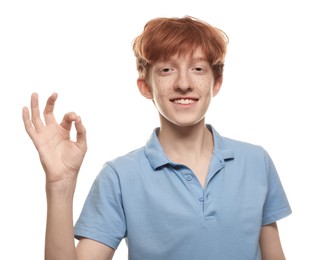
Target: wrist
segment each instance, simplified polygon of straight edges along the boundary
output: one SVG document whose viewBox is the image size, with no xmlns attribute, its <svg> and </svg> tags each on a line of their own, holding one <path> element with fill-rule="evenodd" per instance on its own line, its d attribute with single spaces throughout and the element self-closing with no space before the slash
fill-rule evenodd
<svg viewBox="0 0 317 260">
<path fill-rule="evenodd" d="M 51 199 L 56 199 L 61 201 L 63 200 L 67 201 L 68 200 L 72 201 L 75 192 L 76 184 L 76 178 L 69 178 L 71 179 L 67 179 L 58 181 L 51 182 L 53 181 L 46 181 L 46 193 L 48 200 Z"/>
</svg>

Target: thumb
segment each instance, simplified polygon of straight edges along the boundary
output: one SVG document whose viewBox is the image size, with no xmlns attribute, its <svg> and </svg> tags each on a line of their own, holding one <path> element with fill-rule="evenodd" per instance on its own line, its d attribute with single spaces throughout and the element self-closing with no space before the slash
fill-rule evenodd
<svg viewBox="0 0 317 260">
<path fill-rule="evenodd" d="M 75 120 L 75 126 L 77 133 L 76 138 L 77 136 L 77 143 L 81 149 L 81 150 L 86 151 L 87 149 L 86 131 L 86 130 L 84 126 L 80 117 L 78 115 Z"/>
</svg>

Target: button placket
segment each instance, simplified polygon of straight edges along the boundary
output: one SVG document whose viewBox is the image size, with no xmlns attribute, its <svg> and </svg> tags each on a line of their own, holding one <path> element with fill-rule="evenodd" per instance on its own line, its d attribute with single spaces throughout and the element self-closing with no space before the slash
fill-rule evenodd
<svg viewBox="0 0 317 260">
<path fill-rule="evenodd" d="M 198 200 L 203 203 L 204 202 L 204 198 L 205 197 L 201 196 L 197 198 L 199 199 Z"/>
<path fill-rule="evenodd" d="M 192 195 L 197 207 L 201 209 L 200 210 L 204 211 L 204 200 L 205 202 L 204 190 L 201 185 L 199 181 L 195 175 L 192 171 L 192 170 L 185 166 L 181 167 L 179 167 L 176 172 L 183 180 L 183 182 L 189 191 L 191 191 Z"/>
<path fill-rule="evenodd" d="M 192 172 L 191 171 L 189 172 L 183 172 L 184 179 L 185 179 L 192 191 L 194 196 L 195 196 L 198 203 L 203 207 L 203 204 L 205 200 L 204 196 L 204 192 L 198 180 Z"/>
</svg>

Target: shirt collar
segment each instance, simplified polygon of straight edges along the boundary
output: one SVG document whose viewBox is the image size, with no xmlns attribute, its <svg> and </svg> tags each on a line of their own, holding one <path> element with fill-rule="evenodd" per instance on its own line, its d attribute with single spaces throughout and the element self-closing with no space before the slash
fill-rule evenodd
<svg viewBox="0 0 317 260">
<path fill-rule="evenodd" d="M 229 143 L 225 141 L 225 138 L 220 135 L 211 125 L 207 124 L 207 128 L 212 132 L 213 136 L 214 143 L 214 147 L 213 154 L 217 155 L 222 161 L 231 160 L 229 159 L 234 159 L 234 152 L 232 148 L 227 144 Z"/>
<path fill-rule="evenodd" d="M 156 128 L 153 132 L 146 144 L 145 149 L 145 154 L 151 165 L 154 170 L 166 165 L 171 164 L 175 164 L 169 160 L 164 151 L 158 139 L 159 128 Z M 223 138 L 211 125 L 207 124 L 207 128 L 212 132 L 214 141 L 214 149 L 213 154 L 217 155 L 222 162 L 234 158 L 234 153 L 232 149 L 228 147 Z"/>
<path fill-rule="evenodd" d="M 167 157 L 158 139 L 159 128 L 156 128 L 153 132 L 146 144 L 145 149 L 145 154 L 149 161 L 152 167 L 152 168 L 156 170 L 158 168 L 171 163 L 171 162 Z"/>
</svg>

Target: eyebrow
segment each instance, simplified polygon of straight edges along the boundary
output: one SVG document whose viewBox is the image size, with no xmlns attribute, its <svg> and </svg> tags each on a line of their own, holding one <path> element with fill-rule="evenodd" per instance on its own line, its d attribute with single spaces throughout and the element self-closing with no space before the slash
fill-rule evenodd
<svg viewBox="0 0 317 260">
<path fill-rule="evenodd" d="M 191 59 L 194 62 L 208 62 L 208 61 L 205 57 L 201 56 L 196 56 L 198 57 L 192 56 Z M 177 59 L 175 58 L 168 58 L 170 59 L 166 59 L 158 61 L 157 60 L 157 64 L 169 62 L 174 63 L 174 61 Z"/>
<path fill-rule="evenodd" d="M 192 60 L 195 61 L 201 61 L 208 62 L 208 60 L 204 57 L 201 56 L 197 57 L 192 57 Z"/>
</svg>

